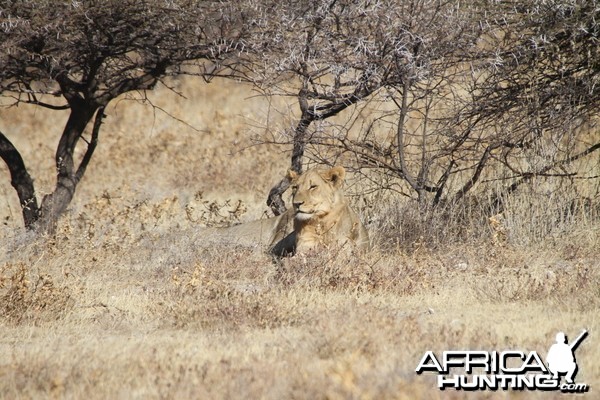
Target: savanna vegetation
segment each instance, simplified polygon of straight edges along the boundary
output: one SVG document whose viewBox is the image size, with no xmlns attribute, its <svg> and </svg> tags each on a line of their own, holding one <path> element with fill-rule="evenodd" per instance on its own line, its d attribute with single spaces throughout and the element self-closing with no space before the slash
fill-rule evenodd
<svg viewBox="0 0 600 400">
<path fill-rule="evenodd" d="M 438 391 L 435 376 L 413 372 L 425 351 L 460 349 L 547 351 L 559 330 L 574 338 L 584 327 L 591 333 L 577 350 L 578 381 L 591 385 L 591 396 L 600 386 L 597 315 L 600 307 L 600 181 L 598 6 L 597 1 L 367 1 L 283 2 L 264 0 L 232 2 L 20 1 L 0 4 L 0 206 L 0 398 L 533 398 L 560 398 L 561 393 Z M 370 232 L 373 250 L 359 254 L 336 250 L 275 261 L 258 247 L 208 241 L 203 227 L 237 224 L 282 213 L 289 205 L 287 170 L 301 171 L 318 164 L 343 165 L 349 172 L 344 190 Z"/>
</svg>

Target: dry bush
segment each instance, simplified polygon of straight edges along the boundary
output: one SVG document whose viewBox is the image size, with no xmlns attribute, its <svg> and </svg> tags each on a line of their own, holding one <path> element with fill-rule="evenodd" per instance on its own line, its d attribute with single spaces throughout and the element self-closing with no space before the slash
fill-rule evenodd
<svg viewBox="0 0 600 400">
<path fill-rule="evenodd" d="M 490 231 L 487 225 L 486 210 L 481 205 L 474 201 L 470 203 L 465 202 L 442 205 L 434 208 L 429 206 L 419 207 L 414 201 L 393 201 L 383 205 L 381 212 L 383 216 L 378 219 L 378 226 L 373 227 L 377 235 L 377 241 L 384 248 L 390 248 L 399 247 L 405 251 L 411 252 L 424 247 L 431 249 L 439 249 L 463 243 L 469 243 L 484 241 L 490 237 Z"/>
<path fill-rule="evenodd" d="M 598 224 L 600 220 L 600 198 L 597 193 L 594 199 L 581 194 L 573 185 L 563 185 L 556 187 L 542 184 L 534 186 L 527 186 L 517 193 L 505 199 L 505 210 L 498 218 L 506 232 L 508 241 L 513 244 L 524 246 L 536 245 L 542 242 L 552 242 L 563 245 L 574 237 L 580 236 L 580 232 L 585 232 L 591 240 L 598 239 Z M 588 189 L 593 189 L 593 185 L 589 184 Z"/>
<path fill-rule="evenodd" d="M 529 253 L 528 257 L 518 256 L 513 257 L 509 265 L 499 265 L 494 268 L 495 279 L 478 279 L 474 281 L 473 287 L 480 298 L 487 299 L 500 303 L 530 301 L 546 301 L 562 306 L 566 305 L 579 310 L 593 310 L 599 308 L 600 282 L 600 277 L 597 272 L 598 264 L 556 262 L 550 265 L 534 265 L 530 262 L 534 257 Z"/>
<path fill-rule="evenodd" d="M 343 271 L 338 270 L 340 263 L 318 264 L 324 259 L 317 257 L 307 266 L 307 261 L 286 260 L 278 263 L 267 256 L 250 250 L 232 246 L 221 245 L 201 252 L 198 262 L 191 268 L 174 268 L 171 277 L 173 286 L 168 292 L 169 301 L 165 303 L 166 310 L 158 309 L 159 314 L 169 314 L 175 326 L 200 326 L 205 329 L 216 326 L 223 326 L 231 328 L 266 328 L 273 329 L 283 326 L 293 326 L 305 324 L 314 317 L 310 304 L 304 297 L 311 291 L 324 292 L 341 290 L 345 292 L 360 290 L 364 286 L 359 273 L 348 268 Z M 297 272 L 288 272 L 292 263 L 299 268 Z"/>
<path fill-rule="evenodd" d="M 280 260 L 273 278 L 276 284 L 285 288 L 298 288 L 325 292 L 336 291 L 350 295 L 367 292 L 372 293 L 383 292 L 401 295 L 412 295 L 420 292 L 435 276 L 436 272 L 429 269 L 427 265 L 421 264 L 396 253 L 392 255 L 375 250 L 366 253 L 350 252 L 345 249 L 333 249 L 317 254 L 299 255 L 292 258 Z"/>
<path fill-rule="evenodd" d="M 498 213 L 497 201 L 495 197 L 484 194 L 474 195 L 459 202 L 441 204 L 437 207 L 419 206 L 415 201 L 390 199 L 374 206 L 379 216 L 374 216 L 370 229 L 375 232 L 375 241 L 383 248 L 399 247 L 405 251 L 411 252 L 424 247 L 428 249 L 446 251 L 450 246 L 493 244 L 500 246 L 512 246 L 520 248 L 531 246 L 562 248 L 570 247 L 572 251 L 589 254 L 600 242 L 600 198 L 587 198 L 580 196 L 572 186 L 545 189 L 531 185 L 504 199 L 502 212 Z"/>
<path fill-rule="evenodd" d="M 277 269 L 274 279 L 277 284 L 287 287 L 304 288 L 318 290 L 341 290 L 349 293 L 375 289 L 378 284 L 375 269 L 379 260 L 375 258 L 368 258 L 362 254 L 349 251 L 343 248 L 335 248 L 325 252 L 305 255 L 301 253 L 295 257 L 278 260 Z"/>
<path fill-rule="evenodd" d="M 70 284 L 57 284 L 51 274 L 43 274 L 35 275 L 31 273 L 30 267 L 22 263 L 12 264 L 8 263 L 0 268 L 0 298 L 1 310 L 0 315 L 7 321 L 14 324 L 20 324 L 26 321 L 40 321 L 60 319 L 73 308 L 75 301 L 73 297 L 75 288 Z"/>
<path fill-rule="evenodd" d="M 164 293 L 164 299 L 154 311 L 165 318 L 164 323 L 180 328 L 196 327 L 209 330 L 216 326 L 240 329 L 257 328 L 266 329 L 305 325 L 315 318 L 323 297 L 352 297 L 379 293 L 400 296 L 408 296 L 423 292 L 431 287 L 432 281 L 439 282 L 440 276 L 438 271 L 430 271 L 427 265 L 381 253 L 355 254 L 343 251 L 304 255 L 278 260 L 251 250 L 238 247 L 221 245 L 199 251 L 195 264 L 173 267 L 171 274 L 171 285 Z"/>
</svg>

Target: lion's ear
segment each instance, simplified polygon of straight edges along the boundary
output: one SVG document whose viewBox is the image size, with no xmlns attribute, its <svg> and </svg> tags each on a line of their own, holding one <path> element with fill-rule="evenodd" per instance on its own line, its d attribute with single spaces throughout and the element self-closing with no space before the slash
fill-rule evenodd
<svg viewBox="0 0 600 400">
<path fill-rule="evenodd" d="M 337 187 L 341 187 L 342 184 L 345 177 L 346 172 L 344 168 L 340 166 L 335 166 L 326 172 L 326 179 L 332 182 L 333 185 Z"/>
<path fill-rule="evenodd" d="M 293 181 L 298 178 L 299 174 L 296 172 L 290 169 L 290 171 L 289 169 L 286 175 L 287 177 L 290 181 Z"/>
</svg>

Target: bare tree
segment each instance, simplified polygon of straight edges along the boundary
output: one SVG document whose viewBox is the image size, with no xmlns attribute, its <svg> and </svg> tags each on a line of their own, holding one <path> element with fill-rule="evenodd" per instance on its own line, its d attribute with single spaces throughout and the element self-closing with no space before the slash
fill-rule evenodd
<svg viewBox="0 0 600 400">
<path fill-rule="evenodd" d="M 332 159 L 348 154 L 356 167 L 399 179 L 404 183 L 398 190 L 424 204 L 434 205 L 462 199 L 485 180 L 507 180 L 509 192 L 535 176 L 575 176 L 566 166 L 594 153 L 600 144 L 584 135 L 594 127 L 598 100 L 598 6 L 596 1 L 467 2 L 426 0 L 412 1 L 381 1 L 333 0 L 316 5 L 306 2 L 279 5 L 259 1 L 252 47 L 261 60 L 253 66 L 255 81 L 266 93 L 297 97 L 301 114 L 288 141 L 292 148 L 292 169 L 299 170 L 306 150 L 320 162 L 331 163 Z M 282 210 L 281 193 L 288 187 L 285 179 L 272 189 L 268 201 L 277 213 Z"/>
<path fill-rule="evenodd" d="M 501 124 L 511 132 L 499 145 L 500 151 L 493 157 L 508 173 L 507 192 L 512 192 L 520 185 L 536 177 L 574 177 L 579 173 L 569 170 L 569 165 L 593 156 L 600 148 L 597 120 L 600 103 L 600 50 L 598 43 L 600 36 L 600 4 L 597 0 L 551 1 L 532 0 L 522 3 L 492 3 L 483 21 L 493 28 L 488 38 L 487 53 L 477 67 L 485 70 L 478 83 L 478 89 L 464 114 L 465 119 Z M 596 168 L 600 165 L 596 156 Z"/>
<path fill-rule="evenodd" d="M 380 103 L 375 112 L 362 112 L 356 115 L 362 120 L 360 134 L 345 133 L 332 142 L 342 152 L 347 152 L 357 155 L 359 167 L 376 169 L 400 178 L 404 181 L 423 205 L 429 197 L 435 203 L 439 202 L 450 178 L 456 172 L 469 167 L 460 164 L 468 159 L 469 146 L 478 133 L 474 126 L 459 124 L 456 116 L 465 101 L 462 94 L 469 91 L 472 79 L 472 70 L 468 67 L 479 55 L 477 44 L 485 32 L 475 17 L 478 11 L 476 5 L 453 1 L 445 2 L 425 0 L 414 2 L 393 2 L 387 6 L 385 13 L 390 19 L 374 37 L 386 49 L 392 43 L 395 50 L 387 55 L 391 73 L 382 83 L 383 88 L 372 101 Z"/>
<path fill-rule="evenodd" d="M 377 37 L 393 20 L 393 16 L 386 14 L 386 1 L 343 0 L 283 2 L 266 0 L 257 2 L 252 1 L 247 4 L 247 11 L 255 22 L 249 46 L 248 70 L 253 72 L 247 77 L 267 95 L 293 96 L 297 99 L 300 113 L 291 136 L 292 151 L 291 160 L 291 170 L 301 172 L 305 147 L 316 139 L 311 129 L 314 122 L 329 119 L 367 98 L 382 87 L 385 82 L 396 79 L 393 75 L 395 60 L 389 56 L 401 50 L 390 36 L 380 41 Z M 281 196 L 290 184 L 285 178 L 271 189 L 267 202 L 276 214 L 280 214 L 286 210 Z"/>
<path fill-rule="evenodd" d="M 0 134 L 0 155 L 10 170 L 13 185 L 19 197 L 26 227 L 47 231 L 53 230 L 57 220 L 69 204 L 92 156 L 97 143 L 100 126 L 106 105 L 118 96 L 128 92 L 152 89 L 164 76 L 186 73 L 194 73 L 208 78 L 218 72 L 218 68 L 226 64 L 227 57 L 233 54 L 243 34 L 243 23 L 227 4 L 216 2 L 199 2 L 180 0 L 160 2 L 129 0 L 98 0 L 65 2 L 53 0 L 34 1 L 7 1 L 0 5 L 0 91 L 3 97 L 14 99 L 12 104 L 25 103 L 57 110 L 69 110 L 69 116 L 58 144 L 55 156 L 57 179 L 55 190 L 44 197 L 39 207 L 36 197 L 33 182 L 18 151 L 4 134 Z M 77 166 L 74 153 L 88 124 L 95 118 L 94 128 L 85 153 Z M 63 104 L 48 98 L 63 98 Z"/>
<path fill-rule="evenodd" d="M 470 74 L 468 64 L 476 55 L 473 51 L 484 30 L 474 17 L 477 12 L 477 5 L 464 5 L 460 2 L 427 0 L 406 1 L 331 0 L 319 3 L 307 2 L 282 3 L 276 2 L 252 2 L 256 24 L 251 42 L 253 81 L 269 95 L 293 96 L 297 98 L 300 114 L 289 140 L 292 147 L 291 168 L 299 173 L 307 145 L 321 162 L 332 163 L 330 148 L 337 148 L 337 156 L 348 153 L 354 156 L 357 167 L 385 170 L 406 181 L 423 202 L 427 192 L 437 193 L 438 200 L 450 174 L 448 170 L 458 166 L 448 153 L 448 145 L 439 139 L 459 136 L 448 132 L 448 119 L 453 117 L 446 112 L 457 84 Z M 272 189 L 267 202 L 277 215 L 285 209 L 281 196 L 290 183 L 284 179 Z M 378 101 L 398 106 L 392 110 L 388 107 L 368 108 L 362 114 L 360 108 Z M 417 160 L 408 154 L 417 145 L 422 146 Z M 417 130 L 407 128 L 416 119 L 423 120 Z M 327 122 L 344 112 L 343 122 Z M 381 134 L 382 130 L 394 130 L 392 135 Z M 356 123 L 356 119 L 365 119 L 366 115 L 367 124 Z M 360 132 L 351 132 L 360 126 Z"/>
<path fill-rule="evenodd" d="M 324 2 L 259 0 L 228 2 L 97 0 L 65 3 L 54 0 L 4 2 L 0 9 L 0 88 L 3 97 L 12 97 L 13 104 L 24 103 L 71 112 L 56 150 L 57 186 L 38 204 L 32 180 L 19 153 L 5 135 L 0 133 L 0 156 L 6 162 L 22 206 L 25 225 L 48 231 L 68 206 L 94 152 L 105 107 L 114 98 L 126 92 L 150 90 L 165 76 L 191 72 L 206 78 L 223 73 L 248 80 L 267 96 L 287 96 L 296 99 L 299 111 L 286 141 L 292 148 L 291 168 L 300 173 L 307 152 L 326 164 L 343 155 L 368 177 L 371 171 L 402 182 L 396 189 L 422 203 L 435 205 L 446 200 L 461 200 L 493 172 L 495 179 L 506 180 L 508 192 L 535 176 L 574 176 L 567 166 L 593 154 L 600 148 L 597 137 L 584 139 L 582 127 L 595 130 L 599 98 L 598 1 L 568 0 L 518 2 L 434 0 L 328 0 Z M 284 179 L 271 189 L 267 202 L 277 215 L 286 209 L 281 196 L 290 184 Z M 77 164 L 72 155 L 90 121 L 95 121 L 83 158 Z"/>
</svg>

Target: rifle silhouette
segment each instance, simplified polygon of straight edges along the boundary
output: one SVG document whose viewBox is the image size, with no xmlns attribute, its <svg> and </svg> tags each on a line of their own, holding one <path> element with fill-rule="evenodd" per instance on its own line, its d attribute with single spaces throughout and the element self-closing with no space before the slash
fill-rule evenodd
<svg viewBox="0 0 600 400">
<path fill-rule="evenodd" d="M 583 329 L 580 335 L 573 341 L 569 344 L 569 346 L 574 353 L 575 350 L 583 340 L 587 337 L 588 333 L 589 332 L 585 329 Z"/>
</svg>

